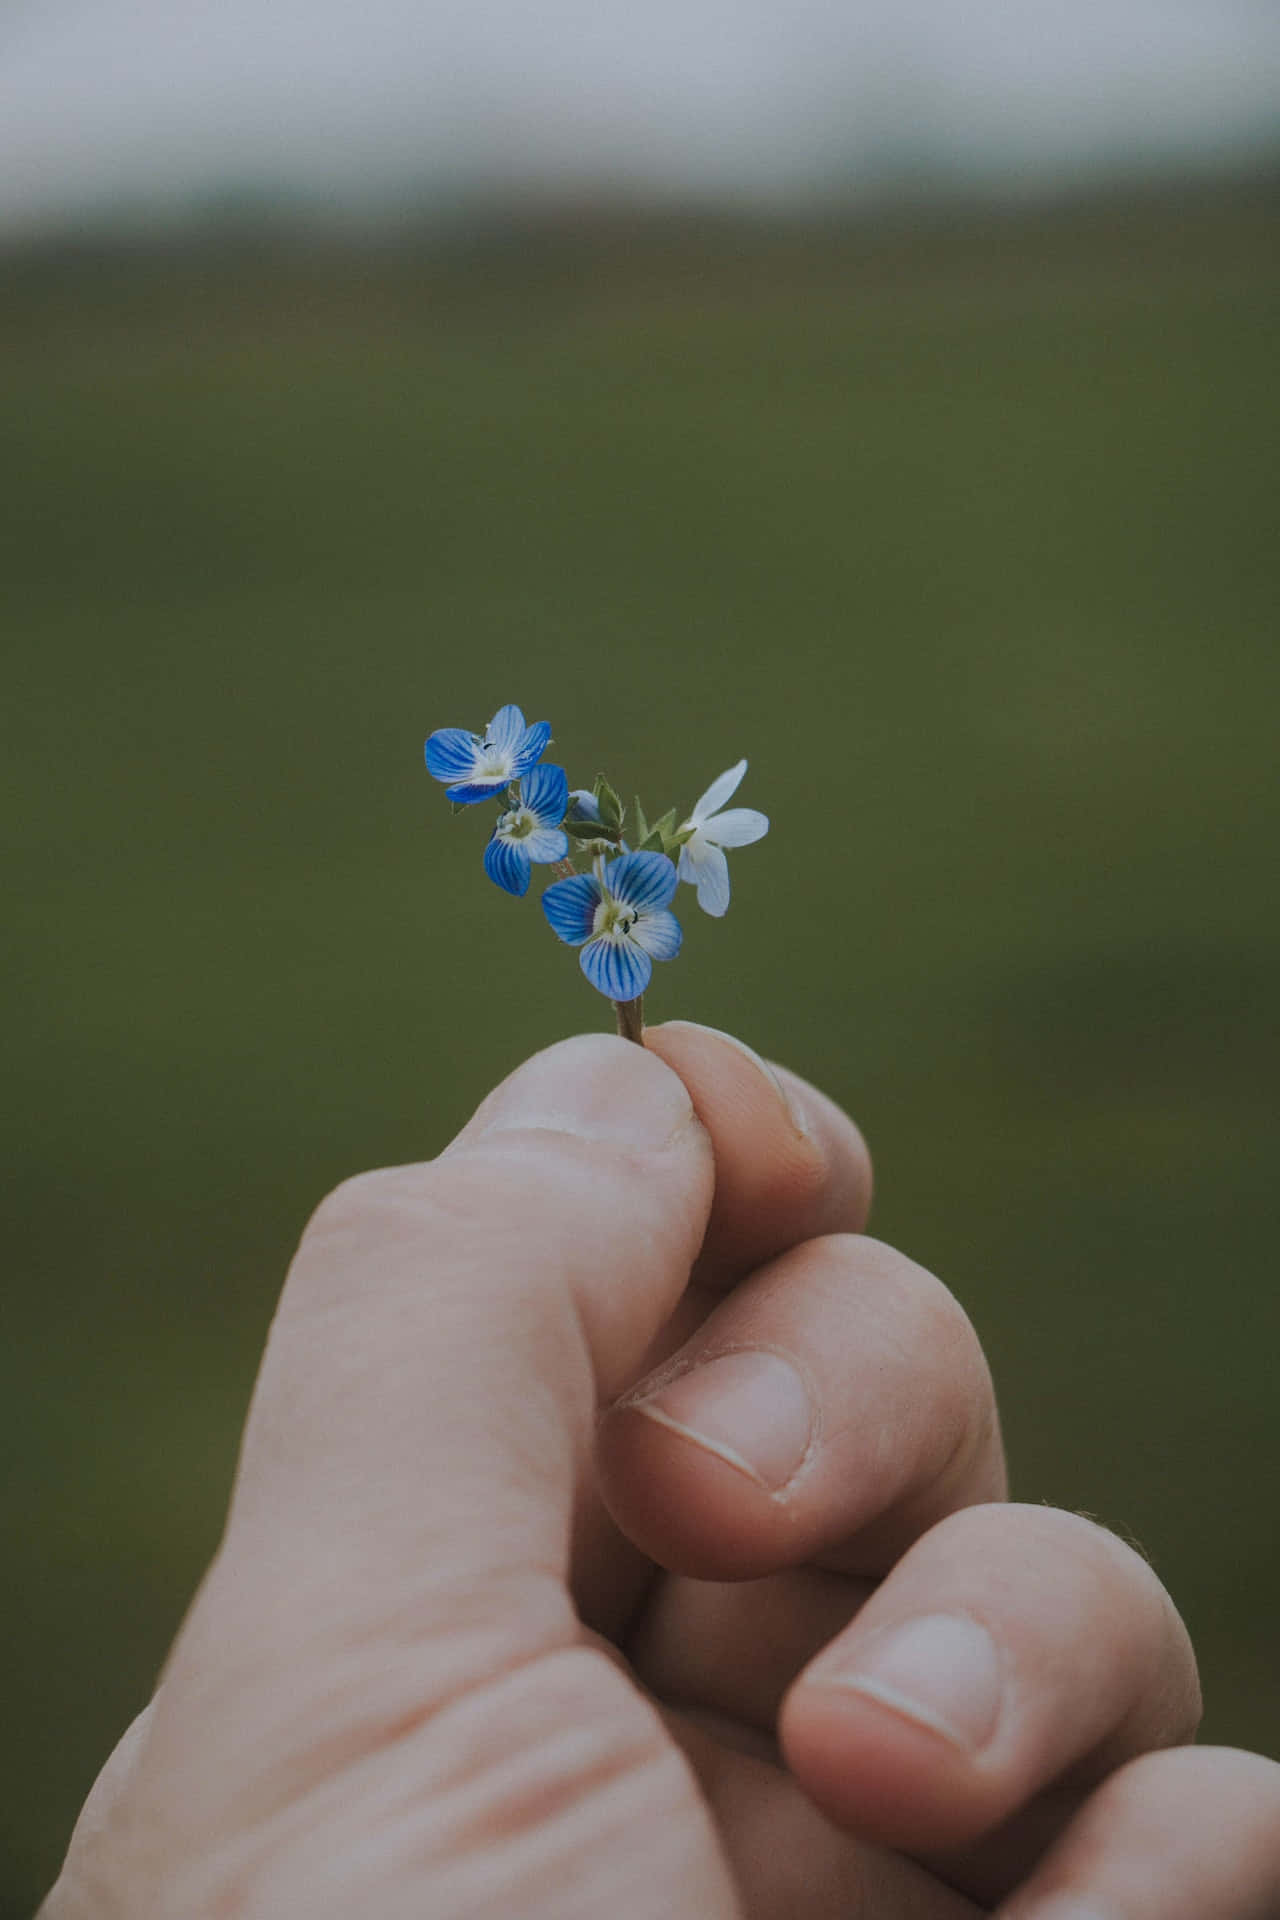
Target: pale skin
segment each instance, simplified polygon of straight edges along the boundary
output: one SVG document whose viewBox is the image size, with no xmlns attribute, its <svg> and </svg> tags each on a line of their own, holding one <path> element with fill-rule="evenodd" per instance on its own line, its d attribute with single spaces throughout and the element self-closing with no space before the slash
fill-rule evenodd
<svg viewBox="0 0 1280 1920">
<path fill-rule="evenodd" d="M 1175 1608 L 1142 1557 L 1088 1519 L 1009 1502 L 991 1383 L 977 1338 L 950 1292 L 903 1255 L 865 1236 L 871 1166 L 857 1129 L 815 1089 L 707 1030 L 676 1022 L 633 1043 L 595 1035 L 551 1047 L 504 1081 L 437 1161 L 359 1176 L 322 1202 L 291 1267 L 251 1407 L 226 1533 L 149 1704 L 95 1785 L 41 1920 L 509 1920 L 962 1920 L 1274 1920 L 1280 1913 L 1280 1768 L 1255 1754 L 1190 1746 L 1200 1706 L 1194 1658 Z"/>
</svg>

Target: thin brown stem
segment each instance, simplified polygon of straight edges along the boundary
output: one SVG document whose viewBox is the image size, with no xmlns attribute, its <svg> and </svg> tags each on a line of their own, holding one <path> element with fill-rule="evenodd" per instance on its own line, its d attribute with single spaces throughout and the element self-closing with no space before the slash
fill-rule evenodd
<svg viewBox="0 0 1280 1920">
<path fill-rule="evenodd" d="M 632 1000 L 624 1002 L 613 1001 L 616 1019 L 618 1036 L 643 1045 L 643 995 Z"/>
</svg>

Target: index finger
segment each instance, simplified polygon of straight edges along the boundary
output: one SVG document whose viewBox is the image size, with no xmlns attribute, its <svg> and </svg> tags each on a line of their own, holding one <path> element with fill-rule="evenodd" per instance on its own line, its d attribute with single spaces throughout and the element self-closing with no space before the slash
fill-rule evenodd
<svg viewBox="0 0 1280 1920">
<path fill-rule="evenodd" d="M 717 1179 L 705 1236 L 692 1278 L 697 1285 L 719 1291 L 789 1248 L 825 1234 L 863 1231 L 870 1213 L 873 1163 L 858 1127 L 832 1100 L 797 1075 L 764 1059 L 734 1036 L 688 1021 L 673 1021 L 645 1031 L 645 1045 L 679 1075 L 713 1144 Z"/>
</svg>

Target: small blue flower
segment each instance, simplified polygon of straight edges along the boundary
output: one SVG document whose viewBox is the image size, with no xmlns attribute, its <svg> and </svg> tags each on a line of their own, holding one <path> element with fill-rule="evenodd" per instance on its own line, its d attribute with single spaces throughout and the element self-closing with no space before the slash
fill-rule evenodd
<svg viewBox="0 0 1280 1920">
<path fill-rule="evenodd" d="M 557 881 L 542 895 L 542 906 L 555 934 L 567 944 L 582 947 L 579 964 L 590 983 L 606 997 L 621 1003 L 639 998 L 650 981 L 653 961 L 673 959 L 679 951 L 683 933 L 668 905 L 677 887 L 675 863 L 659 852 L 629 852 L 607 863 L 598 862 L 595 873 Z"/>
<path fill-rule="evenodd" d="M 529 771 L 540 758 L 551 737 L 550 724 L 542 721 L 527 727 L 520 707 L 507 704 L 495 715 L 482 737 L 460 728 L 445 728 L 435 731 L 425 742 L 425 760 L 430 775 L 445 784 L 449 799 L 469 805 L 498 796 L 503 789 Z"/>
<path fill-rule="evenodd" d="M 542 762 L 520 780 L 518 806 L 500 814 L 484 856 L 484 868 L 489 877 L 508 892 L 521 897 L 528 891 L 533 863 L 551 863 L 567 857 L 568 837 L 561 827 L 568 805 L 567 775 L 561 767 Z"/>
</svg>

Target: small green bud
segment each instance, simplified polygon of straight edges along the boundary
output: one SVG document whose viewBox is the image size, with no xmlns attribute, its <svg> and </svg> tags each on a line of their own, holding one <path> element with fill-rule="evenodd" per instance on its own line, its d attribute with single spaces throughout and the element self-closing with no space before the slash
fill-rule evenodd
<svg viewBox="0 0 1280 1920">
<path fill-rule="evenodd" d="M 615 789 L 603 774 L 598 774 L 594 788 L 594 796 L 600 810 L 602 822 L 606 828 L 616 832 L 622 828 L 623 811 L 620 799 Z"/>
<path fill-rule="evenodd" d="M 566 819 L 563 823 L 563 830 L 573 839 L 580 842 L 605 841 L 614 845 L 620 837 L 620 829 L 611 829 L 600 822 L 592 821 L 572 821 Z"/>
</svg>

